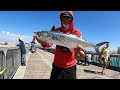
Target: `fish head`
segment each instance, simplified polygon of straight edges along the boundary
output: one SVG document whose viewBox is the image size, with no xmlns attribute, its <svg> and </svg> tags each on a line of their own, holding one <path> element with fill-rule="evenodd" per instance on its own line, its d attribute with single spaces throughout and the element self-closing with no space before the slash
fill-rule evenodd
<svg viewBox="0 0 120 90">
<path fill-rule="evenodd" d="M 44 41 L 45 41 L 51 38 L 53 36 L 47 31 L 37 31 L 39 32 L 34 32 L 39 38 L 40 39 Z"/>
</svg>

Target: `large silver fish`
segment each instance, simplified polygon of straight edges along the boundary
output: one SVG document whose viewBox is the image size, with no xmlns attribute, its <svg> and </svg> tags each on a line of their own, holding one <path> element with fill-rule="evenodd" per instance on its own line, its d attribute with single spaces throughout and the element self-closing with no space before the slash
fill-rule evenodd
<svg viewBox="0 0 120 90">
<path fill-rule="evenodd" d="M 98 48 L 102 45 L 106 43 L 109 43 L 107 42 L 102 42 L 95 45 L 88 41 L 84 39 L 80 38 L 75 35 L 69 34 L 65 34 L 61 32 L 47 31 L 39 31 L 34 33 L 38 35 L 40 40 L 45 41 L 51 42 L 51 43 L 62 46 L 67 47 L 71 50 L 69 51 L 73 51 L 75 47 L 76 49 L 77 45 L 82 45 L 84 47 L 90 47 L 94 48 L 97 53 L 99 53 L 99 49 Z"/>
</svg>

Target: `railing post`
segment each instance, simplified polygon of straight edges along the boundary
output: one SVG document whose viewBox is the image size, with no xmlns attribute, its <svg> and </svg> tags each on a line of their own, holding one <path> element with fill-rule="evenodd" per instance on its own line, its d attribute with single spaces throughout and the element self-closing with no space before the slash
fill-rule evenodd
<svg viewBox="0 0 120 90">
<path fill-rule="evenodd" d="M 4 68 L 5 70 L 3 76 L 4 74 L 4 79 L 7 79 L 7 75 L 6 68 L 6 58 L 7 50 L 9 49 L 3 49 L 4 55 Z"/>
</svg>

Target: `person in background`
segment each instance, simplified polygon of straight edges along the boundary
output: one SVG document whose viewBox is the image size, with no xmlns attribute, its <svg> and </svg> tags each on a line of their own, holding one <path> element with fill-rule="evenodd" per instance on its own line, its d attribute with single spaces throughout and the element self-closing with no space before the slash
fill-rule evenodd
<svg viewBox="0 0 120 90">
<path fill-rule="evenodd" d="M 83 65 L 89 65 L 89 62 L 88 58 L 89 60 L 87 53 L 85 55 L 85 64 Z"/>
<path fill-rule="evenodd" d="M 35 44 L 36 44 L 34 36 L 33 35 L 33 39 L 31 43 L 30 41 L 31 45 L 30 51 L 33 53 L 36 52 L 36 48 Z"/>
<path fill-rule="evenodd" d="M 51 73 L 50 79 L 76 79 L 76 67 L 77 59 L 78 61 L 81 57 L 85 57 L 85 49 L 80 45 L 77 46 L 77 49 L 76 47 L 72 53 L 69 49 L 69 48 L 58 45 L 56 45 L 56 48 L 54 56 L 54 60 L 52 66 L 53 67 Z M 62 11 L 60 14 L 61 27 L 52 29 L 52 31 L 57 32 L 62 32 L 66 34 L 73 34 L 77 36 L 78 37 L 82 38 L 82 34 L 79 29 L 74 28 L 74 21 L 73 12 L 71 11 Z M 36 40 L 44 47 L 51 47 L 53 44 L 49 42 L 45 42 L 41 40 L 40 41 L 37 35 L 36 36 Z"/>
<path fill-rule="evenodd" d="M 109 58 L 109 43 L 107 43 L 105 47 L 103 47 L 101 52 L 100 55 L 102 62 L 102 70 L 101 74 L 105 74 L 104 71 L 106 69 L 108 60 Z"/>
<path fill-rule="evenodd" d="M 23 39 L 23 37 L 19 37 L 18 40 L 19 40 L 19 44 L 16 45 L 19 46 L 21 51 L 21 64 L 22 66 L 26 66 L 26 50 L 25 45 Z"/>
</svg>

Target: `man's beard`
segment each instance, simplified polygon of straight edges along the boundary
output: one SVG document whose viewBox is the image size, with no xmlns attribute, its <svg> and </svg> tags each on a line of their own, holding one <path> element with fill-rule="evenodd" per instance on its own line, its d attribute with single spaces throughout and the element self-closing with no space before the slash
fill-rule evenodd
<svg viewBox="0 0 120 90">
<path fill-rule="evenodd" d="M 69 24 L 63 24 L 64 29 L 67 30 L 69 28 Z"/>
</svg>

